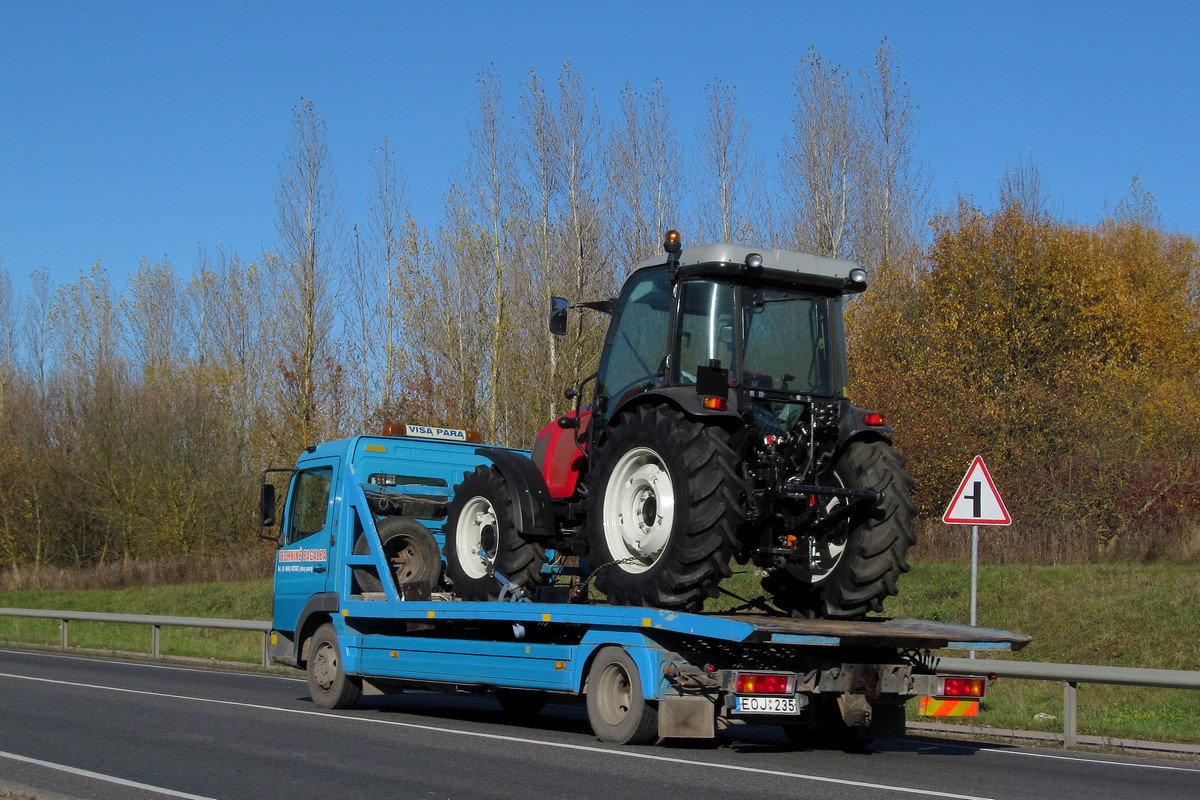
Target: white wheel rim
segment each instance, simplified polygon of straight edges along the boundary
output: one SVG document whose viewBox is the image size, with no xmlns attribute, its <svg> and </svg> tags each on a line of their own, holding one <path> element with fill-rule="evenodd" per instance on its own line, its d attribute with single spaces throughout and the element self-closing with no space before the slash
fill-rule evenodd
<svg viewBox="0 0 1200 800">
<path fill-rule="evenodd" d="M 474 579 L 481 579 L 488 575 L 489 563 L 494 563 L 497 553 L 499 534 L 496 512 L 491 503 L 484 497 L 474 497 L 465 504 L 458 520 L 455 539 L 455 552 L 460 567 L 467 576 Z M 483 549 L 487 556 L 486 561 L 479 553 Z M 485 535 L 490 546 L 484 547 Z"/>
<path fill-rule="evenodd" d="M 827 544 L 828 556 L 820 562 L 825 565 L 825 569 L 812 569 L 810 581 L 813 586 L 822 583 L 829 577 L 840 562 L 848 542 L 844 540 L 839 543 L 831 543 Z M 831 497 L 824 508 L 827 516 L 835 512 L 843 501 L 836 497 Z M 833 474 L 840 488 L 846 488 L 843 480 L 834 472 Z"/>
<path fill-rule="evenodd" d="M 655 564 L 669 542 L 674 522 L 675 495 L 671 478 L 661 458 L 652 449 L 642 447 L 629 450 L 617 461 L 607 483 L 603 506 L 604 537 L 610 553 L 624 571 L 632 573 L 644 572 Z"/>
</svg>

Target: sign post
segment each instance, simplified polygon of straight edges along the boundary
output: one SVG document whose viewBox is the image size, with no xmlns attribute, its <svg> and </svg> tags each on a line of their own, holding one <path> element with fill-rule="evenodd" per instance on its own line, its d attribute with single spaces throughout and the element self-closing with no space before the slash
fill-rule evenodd
<svg viewBox="0 0 1200 800">
<path fill-rule="evenodd" d="M 982 456 L 977 454 L 955 493 L 943 516 L 943 522 L 947 524 L 972 524 L 970 626 L 977 626 L 978 548 L 978 533 L 980 525 L 1010 525 L 1012 520 L 987 469 Z M 975 654 L 972 650 L 969 657 L 974 658 Z"/>
</svg>

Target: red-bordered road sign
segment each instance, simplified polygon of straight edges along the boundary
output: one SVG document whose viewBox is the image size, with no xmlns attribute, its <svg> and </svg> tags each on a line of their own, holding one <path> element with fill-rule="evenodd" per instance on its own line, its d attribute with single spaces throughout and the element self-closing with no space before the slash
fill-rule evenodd
<svg viewBox="0 0 1200 800">
<path fill-rule="evenodd" d="M 994 525 L 1010 525 L 1012 521 L 1010 516 L 981 456 L 976 456 L 954 495 L 943 516 L 943 522 L 949 524 Z"/>
</svg>

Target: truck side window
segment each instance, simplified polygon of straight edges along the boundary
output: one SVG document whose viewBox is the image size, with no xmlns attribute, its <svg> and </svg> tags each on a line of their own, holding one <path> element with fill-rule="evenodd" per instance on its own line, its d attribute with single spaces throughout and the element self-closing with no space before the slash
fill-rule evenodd
<svg viewBox="0 0 1200 800">
<path fill-rule="evenodd" d="M 296 475 L 292 492 L 288 527 L 284 543 L 291 543 L 320 532 L 326 527 L 327 518 L 331 508 L 330 495 L 333 479 L 333 467 L 326 466 L 301 471 Z"/>
</svg>

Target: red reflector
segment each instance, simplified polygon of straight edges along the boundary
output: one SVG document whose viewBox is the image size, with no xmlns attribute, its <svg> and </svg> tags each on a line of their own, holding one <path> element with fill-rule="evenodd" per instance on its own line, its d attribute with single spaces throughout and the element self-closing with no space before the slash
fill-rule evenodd
<svg viewBox="0 0 1200 800">
<path fill-rule="evenodd" d="M 726 398 L 714 396 L 706 396 L 703 400 L 703 405 L 706 409 L 720 411 L 727 411 L 728 403 Z"/>
<path fill-rule="evenodd" d="M 886 419 L 883 414 L 872 412 L 864 414 L 864 421 L 867 426 L 882 426 L 886 424 Z"/>
<path fill-rule="evenodd" d="M 947 697 L 984 697 L 985 680 L 981 678 L 943 678 L 940 696 Z"/>
<path fill-rule="evenodd" d="M 739 694 L 792 694 L 791 684 L 793 675 L 769 674 L 738 673 L 735 691 Z"/>
</svg>

